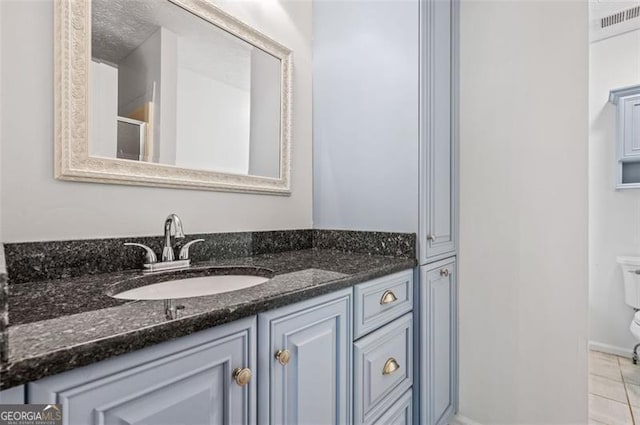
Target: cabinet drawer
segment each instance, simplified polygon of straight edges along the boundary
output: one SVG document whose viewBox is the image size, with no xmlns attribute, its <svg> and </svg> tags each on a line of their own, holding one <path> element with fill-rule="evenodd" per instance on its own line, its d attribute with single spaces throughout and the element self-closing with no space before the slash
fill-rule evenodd
<svg viewBox="0 0 640 425">
<path fill-rule="evenodd" d="M 356 339 L 386 324 L 412 310 L 413 306 L 413 270 L 407 270 L 402 272 L 357 285 L 354 290 L 354 335 Z"/>
<path fill-rule="evenodd" d="M 355 407 L 354 418 L 356 424 L 370 423 L 375 418 L 379 417 L 388 410 L 391 405 L 396 400 L 412 386 L 413 368 L 413 351 L 412 314 L 407 314 L 354 343 L 354 391 Z"/>
<path fill-rule="evenodd" d="M 412 390 L 410 389 L 397 401 L 392 406 L 392 407 L 379 418 L 372 422 L 372 425 L 413 425 L 412 414 Z"/>
</svg>

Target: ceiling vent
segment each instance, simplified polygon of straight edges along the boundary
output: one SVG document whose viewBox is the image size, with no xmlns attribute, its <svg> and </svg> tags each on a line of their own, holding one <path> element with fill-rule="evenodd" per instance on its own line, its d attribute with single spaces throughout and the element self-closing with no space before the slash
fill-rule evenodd
<svg viewBox="0 0 640 425">
<path fill-rule="evenodd" d="M 591 42 L 593 42 L 608 38 L 634 30 L 640 29 L 640 5 L 632 7 L 603 17 L 597 18 L 592 21 L 591 30 Z"/>
</svg>

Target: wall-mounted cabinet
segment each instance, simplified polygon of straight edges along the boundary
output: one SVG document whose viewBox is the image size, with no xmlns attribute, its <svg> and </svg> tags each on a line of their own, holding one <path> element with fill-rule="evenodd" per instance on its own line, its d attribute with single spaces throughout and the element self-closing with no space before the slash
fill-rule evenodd
<svg viewBox="0 0 640 425">
<path fill-rule="evenodd" d="M 616 105 L 616 120 L 617 164 L 616 185 L 617 189 L 632 188 L 640 188 L 640 85 L 613 90 L 610 93 L 610 102 Z"/>
</svg>

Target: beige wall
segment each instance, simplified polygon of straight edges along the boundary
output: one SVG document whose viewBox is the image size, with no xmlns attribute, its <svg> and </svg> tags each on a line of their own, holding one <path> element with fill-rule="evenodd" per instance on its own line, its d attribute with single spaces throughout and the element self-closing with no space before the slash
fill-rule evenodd
<svg viewBox="0 0 640 425">
<path fill-rule="evenodd" d="M 482 424 L 587 424 L 587 284 L 588 10 L 586 1 L 461 1 L 461 200 L 459 313 L 460 317 L 460 415 Z"/>
<path fill-rule="evenodd" d="M 591 44 L 590 49 L 590 128 L 589 193 L 590 235 L 589 239 L 590 255 L 590 339 L 595 348 L 629 355 L 636 342 L 629 330 L 634 310 L 625 304 L 622 272 L 615 258 L 621 255 L 640 256 L 640 190 L 615 190 L 615 177 L 617 172 L 616 133 L 616 107 L 608 102 L 609 93 L 611 89 L 640 84 L 640 29 Z"/>
<path fill-rule="evenodd" d="M 1 74 L 2 146 L 0 169 L 2 213 L 0 230 L 5 242 L 161 234 L 163 220 L 168 213 L 175 212 L 183 218 L 186 233 L 301 228 L 309 228 L 312 223 L 311 45 L 312 23 L 312 6 L 310 1 L 273 1 L 218 2 L 224 9 L 294 50 L 292 156 L 292 197 L 286 197 L 79 183 L 56 181 L 53 176 L 53 2 L 49 0 L 1 0 L 0 5 Z"/>
</svg>

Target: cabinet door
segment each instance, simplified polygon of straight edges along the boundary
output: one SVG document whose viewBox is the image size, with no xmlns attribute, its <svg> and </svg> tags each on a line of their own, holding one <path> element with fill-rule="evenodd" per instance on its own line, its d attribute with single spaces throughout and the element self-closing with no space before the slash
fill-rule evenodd
<svg viewBox="0 0 640 425">
<path fill-rule="evenodd" d="M 93 425 L 161 425 L 250 424 L 255 423 L 256 385 L 253 379 L 245 386 L 238 385 L 233 378 L 233 371 L 237 368 L 249 368 L 255 372 L 256 320 L 252 317 L 143 350 L 28 384 L 28 400 L 32 403 L 59 403 L 63 405 L 64 424 Z"/>
<path fill-rule="evenodd" d="M 457 293 L 455 276 L 456 268 L 455 259 L 450 259 L 421 268 L 420 300 L 420 385 L 420 395 L 421 423 L 429 425 L 443 425 L 448 423 L 454 415 L 457 401 Z"/>
<path fill-rule="evenodd" d="M 456 240 L 455 225 L 456 152 L 454 148 L 455 130 L 453 110 L 455 106 L 454 83 L 456 78 L 452 64 L 452 0 L 429 1 L 421 1 L 421 37 L 422 41 L 421 64 L 421 138 L 420 230 L 421 238 L 420 255 L 422 264 L 454 253 Z"/>
<path fill-rule="evenodd" d="M 261 402 L 259 408 L 259 423 L 275 425 L 297 424 L 314 425 L 345 424 L 350 423 L 352 391 L 351 386 L 351 302 L 352 297 L 349 289 L 259 315 L 259 398 Z M 285 351 L 289 358 L 282 355 L 277 360 L 276 353 Z"/>
<path fill-rule="evenodd" d="M 622 113 L 624 118 L 623 121 L 623 129 L 624 157 L 636 157 L 640 156 L 640 96 L 632 96 L 634 97 L 623 98 L 621 101 L 621 105 L 623 109 Z"/>
</svg>

